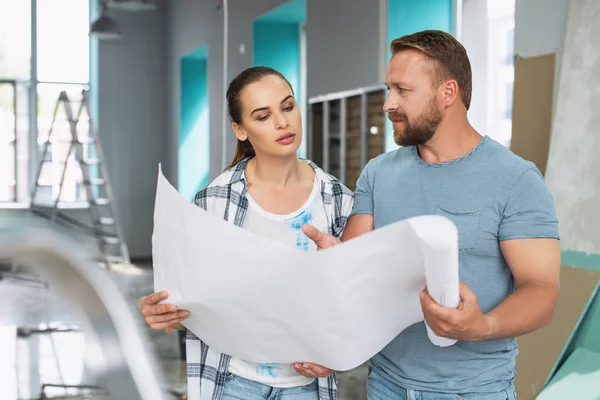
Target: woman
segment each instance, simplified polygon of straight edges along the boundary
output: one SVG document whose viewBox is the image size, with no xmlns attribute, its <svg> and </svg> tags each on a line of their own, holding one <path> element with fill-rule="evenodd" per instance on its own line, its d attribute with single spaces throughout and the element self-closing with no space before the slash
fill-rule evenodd
<svg viewBox="0 0 600 400">
<path fill-rule="evenodd" d="M 306 251 L 316 250 L 316 246 L 301 231 L 302 226 L 308 223 L 337 237 L 341 236 L 353 204 L 353 194 L 339 180 L 326 174 L 310 161 L 299 160 L 296 155 L 302 139 L 302 124 L 300 111 L 290 84 L 278 71 L 264 67 L 253 67 L 244 71 L 231 82 L 226 95 L 233 130 L 238 140 L 233 162 L 221 175 L 195 196 L 194 203 L 231 223 Z M 290 400 L 333 400 L 337 397 L 335 379 L 331 370 L 311 363 L 279 364 L 255 364 L 217 353 L 188 330 L 186 342 L 188 381 L 188 398 L 192 400 L 238 399 L 249 400 L 273 399 Z M 176 328 L 185 329 L 180 322 L 188 316 L 188 312 L 168 304 L 156 304 L 168 297 L 168 293 L 156 293 L 145 298 L 142 303 L 142 312 L 147 323 L 154 329 Z"/>
</svg>

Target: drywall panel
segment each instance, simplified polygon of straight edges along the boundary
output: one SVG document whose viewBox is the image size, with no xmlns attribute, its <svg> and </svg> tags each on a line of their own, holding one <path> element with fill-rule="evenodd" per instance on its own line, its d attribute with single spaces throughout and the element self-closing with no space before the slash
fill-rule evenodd
<svg viewBox="0 0 600 400">
<path fill-rule="evenodd" d="M 511 147 L 513 152 L 527 160 L 534 162 L 540 171 L 544 174 L 547 162 L 551 130 L 555 59 L 555 54 L 549 54 L 534 57 L 515 60 L 514 68 L 515 72 Z"/>
</svg>

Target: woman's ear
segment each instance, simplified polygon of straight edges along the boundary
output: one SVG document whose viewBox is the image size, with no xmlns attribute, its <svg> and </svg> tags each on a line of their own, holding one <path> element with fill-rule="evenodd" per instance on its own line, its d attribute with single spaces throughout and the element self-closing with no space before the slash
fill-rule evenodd
<svg viewBox="0 0 600 400">
<path fill-rule="evenodd" d="M 238 140 L 242 141 L 242 142 L 247 140 L 249 138 L 248 137 L 245 130 L 241 125 L 234 122 L 232 122 L 232 128 Z"/>
</svg>

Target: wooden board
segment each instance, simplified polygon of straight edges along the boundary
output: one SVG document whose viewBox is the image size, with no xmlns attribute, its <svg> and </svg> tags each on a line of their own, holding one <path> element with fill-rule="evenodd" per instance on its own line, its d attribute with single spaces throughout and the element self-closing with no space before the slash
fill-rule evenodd
<svg viewBox="0 0 600 400">
<path fill-rule="evenodd" d="M 519 350 L 516 365 L 517 376 L 515 381 L 518 400 L 534 400 L 542 389 L 545 382 L 555 365 L 593 293 L 600 279 L 600 272 L 585 270 L 573 267 L 563 266 L 560 274 L 561 288 L 558 302 L 552 322 L 544 328 L 518 338 Z"/>
</svg>

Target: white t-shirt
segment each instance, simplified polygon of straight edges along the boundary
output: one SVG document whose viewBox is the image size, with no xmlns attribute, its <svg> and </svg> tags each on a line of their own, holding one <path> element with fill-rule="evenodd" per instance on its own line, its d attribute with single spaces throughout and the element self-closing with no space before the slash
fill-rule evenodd
<svg viewBox="0 0 600 400">
<path fill-rule="evenodd" d="M 272 214 L 260 207 L 248 193 L 249 207 L 244 222 L 243 227 L 257 233 L 305 251 L 316 251 L 316 245 L 302 233 L 301 227 L 305 224 L 310 223 L 320 230 L 326 232 L 328 231 L 328 223 L 323 200 L 320 194 L 320 187 L 319 182 L 315 177 L 315 183 L 312 191 L 308 199 L 302 207 L 296 211 L 287 215 Z M 290 364 L 258 364 L 246 362 L 232 357 L 230 361 L 229 372 L 246 379 L 279 388 L 286 388 L 302 386 L 310 384 L 315 379 L 299 375 Z"/>
</svg>

